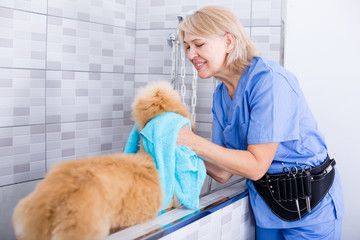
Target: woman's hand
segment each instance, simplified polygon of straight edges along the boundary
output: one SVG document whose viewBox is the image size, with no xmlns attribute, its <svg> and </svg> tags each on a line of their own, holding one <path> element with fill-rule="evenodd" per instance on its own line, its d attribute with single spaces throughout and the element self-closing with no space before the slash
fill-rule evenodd
<svg viewBox="0 0 360 240">
<path fill-rule="evenodd" d="M 184 125 L 180 130 L 178 135 L 177 142 L 178 145 L 184 145 L 188 147 L 196 153 L 196 149 L 195 151 L 197 141 L 201 141 L 201 139 L 196 139 L 198 136 L 190 130 L 190 128 L 186 125 Z M 209 162 L 205 161 L 205 165 L 207 170 L 207 174 L 209 175 L 217 181 L 221 183 L 225 183 L 226 182 L 231 178 L 232 174 L 228 172 L 227 172 L 213 164 Z"/>
<path fill-rule="evenodd" d="M 178 134 L 177 141 L 177 145 L 184 145 L 188 147 L 194 151 L 192 144 L 193 140 L 196 135 L 192 132 L 188 126 L 188 125 L 185 124 L 180 130 Z"/>
</svg>

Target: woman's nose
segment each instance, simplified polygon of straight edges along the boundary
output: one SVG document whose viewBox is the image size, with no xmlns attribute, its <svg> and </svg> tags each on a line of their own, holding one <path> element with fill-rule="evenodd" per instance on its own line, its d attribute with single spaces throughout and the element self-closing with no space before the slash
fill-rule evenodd
<svg viewBox="0 0 360 240">
<path fill-rule="evenodd" d="M 187 52 L 188 59 L 191 61 L 198 56 L 197 52 L 195 48 L 189 48 Z"/>
</svg>

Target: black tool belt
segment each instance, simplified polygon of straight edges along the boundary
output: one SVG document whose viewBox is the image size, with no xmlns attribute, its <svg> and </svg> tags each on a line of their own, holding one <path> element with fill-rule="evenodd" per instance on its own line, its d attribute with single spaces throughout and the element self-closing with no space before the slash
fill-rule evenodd
<svg viewBox="0 0 360 240">
<path fill-rule="evenodd" d="M 273 213 L 283 220 L 291 222 L 302 218 L 311 211 L 314 207 L 318 205 L 328 192 L 333 183 L 335 175 L 334 167 L 336 163 L 334 159 L 327 158 L 323 164 L 313 168 L 307 165 L 296 165 L 290 168 L 284 166 L 283 173 L 275 174 L 265 174 L 259 181 L 254 181 L 254 185 L 258 193 L 266 203 Z"/>
</svg>

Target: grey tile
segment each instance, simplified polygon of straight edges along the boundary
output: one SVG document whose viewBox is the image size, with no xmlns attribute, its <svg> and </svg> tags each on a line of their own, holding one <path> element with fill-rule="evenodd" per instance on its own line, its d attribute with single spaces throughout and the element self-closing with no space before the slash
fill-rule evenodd
<svg viewBox="0 0 360 240">
<path fill-rule="evenodd" d="M 35 126 L 30 126 L 30 130 L 31 134 L 41 134 L 45 133 L 45 126 L 43 125 L 33 125 Z"/>
<path fill-rule="evenodd" d="M 46 131 L 47 133 L 60 132 L 61 130 L 61 125 L 59 124 L 49 124 L 51 125 L 46 125 Z"/>
<path fill-rule="evenodd" d="M 63 36 L 76 36 L 76 29 L 68 28 L 63 28 Z"/>
<path fill-rule="evenodd" d="M 231 212 L 227 214 L 222 216 L 221 224 L 223 225 L 231 221 L 232 219 L 232 213 Z"/>
<path fill-rule="evenodd" d="M 29 154 L 30 152 L 30 146 L 28 145 L 26 146 L 14 146 L 14 154 L 18 155 L 25 154 Z"/>
<path fill-rule="evenodd" d="M 76 114 L 76 121 L 84 121 L 89 120 L 88 115 L 87 113 L 79 113 L 81 114 Z M 94 103 L 92 102 L 90 101 L 90 103 Z"/>
<path fill-rule="evenodd" d="M 114 65 L 113 71 L 116 72 L 124 72 L 124 67 L 119 65 Z"/>
<path fill-rule="evenodd" d="M 200 219 L 200 226 L 203 226 L 209 224 L 211 221 L 211 217 L 204 217 Z"/>
<path fill-rule="evenodd" d="M 76 89 L 76 91 L 75 95 L 79 97 L 80 96 L 88 96 L 88 90 L 86 89 Z"/>
<path fill-rule="evenodd" d="M 13 87 L 13 83 L 12 79 L 10 79 L 2 78 L 0 82 L 0 88 L 11 88 Z"/>
<path fill-rule="evenodd" d="M 136 40 L 136 44 L 148 44 L 148 38 L 138 38 L 137 36 Z"/>
<path fill-rule="evenodd" d="M 86 21 L 90 21 L 90 14 L 81 12 L 78 12 L 77 15 L 77 19 Z M 59 12 L 58 15 L 62 15 L 62 13 L 60 14 Z"/>
<path fill-rule="evenodd" d="M 32 34 L 31 32 L 31 40 L 36 41 L 45 42 L 46 40 L 46 34 L 33 32 Z"/>
<path fill-rule="evenodd" d="M 75 155 L 75 149 L 73 148 L 69 149 L 64 149 L 62 150 L 62 154 L 61 156 L 63 157 L 67 157 Z"/>
<path fill-rule="evenodd" d="M 113 50 L 109 49 L 102 49 L 102 55 L 105 56 L 113 56 Z"/>
<path fill-rule="evenodd" d="M 45 134 L 38 134 L 36 135 L 31 135 L 31 142 L 32 144 L 41 143 L 45 143 Z M 42 150 L 44 149 L 43 147 Z"/>
<path fill-rule="evenodd" d="M 250 218 L 250 211 L 247 211 L 244 216 L 244 220 L 245 222 L 249 220 Z"/>
<path fill-rule="evenodd" d="M 30 70 L 30 77 L 33 79 L 45 79 L 45 71 L 32 70 L 31 72 Z"/>
<path fill-rule="evenodd" d="M 0 145 L 1 149 L 2 147 L 6 147 L 13 146 L 13 138 L 11 137 L 7 137 L 9 138 L 0 138 Z"/>
<path fill-rule="evenodd" d="M 122 20 L 126 19 L 126 14 L 123 12 L 115 12 L 115 17 Z"/>
<path fill-rule="evenodd" d="M 159 28 L 164 28 L 164 23 L 162 22 L 150 22 L 150 28 L 156 29 Z"/>
<path fill-rule="evenodd" d="M 128 37 L 135 37 L 136 35 L 136 31 L 135 31 L 131 29 L 125 29 L 125 35 Z"/>
<path fill-rule="evenodd" d="M 24 116 L 29 115 L 30 111 L 29 107 L 23 107 L 21 108 L 14 108 L 13 113 L 15 117 L 18 116 Z"/>
<path fill-rule="evenodd" d="M 101 71 L 101 64 L 89 64 L 89 70 L 92 71 Z"/>
<path fill-rule="evenodd" d="M 276 43 L 274 44 L 270 44 L 270 49 L 268 50 L 273 51 L 279 52 L 280 50 L 280 43 Z"/>
<path fill-rule="evenodd" d="M 266 35 L 262 35 L 258 36 L 253 36 L 252 40 L 258 43 L 269 43 L 270 39 L 270 36 Z"/>
<path fill-rule="evenodd" d="M 9 48 L 13 48 L 13 40 L 11 39 L 0 38 L 0 47 Z"/>
<path fill-rule="evenodd" d="M 149 51 L 163 51 L 164 50 L 164 46 L 162 45 L 149 45 Z"/>
<path fill-rule="evenodd" d="M 54 61 L 48 60 L 47 63 L 47 68 L 50 69 L 61 69 L 62 67 L 61 62 L 59 61 Z"/>
<path fill-rule="evenodd" d="M 103 25 L 103 32 L 108 33 L 114 33 L 114 27 L 113 26 Z"/>
<path fill-rule="evenodd" d="M 15 174 L 19 173 L 28 172 L 30 171 L 30 164 L 28 163 L 25 164 L 17 165 L 14 166 L 14 172 Z"/>
<path fill-rule="evenodd" d="M 33 59 L 45 60 L 45 52 L 41 51 L 31 51 L 30 55 L 32 60 Z"/>
<path fill-rule="evenodd" d="M 61 81 L 59 80 L 48 80 L 46 86 L 48 88 L 61 88 Z"/>
<path fill-rule="evenodd" d="M 123 104 L 114 104 L 113 107 L 114 112 L 115 111 L 119 111 L 123 110 Z"/>
<path fill-rule="evenodd" d="M 124 62 L 125 65 L 135 66 L 135 60 L 133 59 L 126 59 L 125 57 Z"/>
<path fill-rule="evenodd" d="M 76 53 L 76 46 L 68 45 L 63 45 L 62 47 L 62 51 L 65 53 Z"/>
<path fill-rule="evenodd" d="M 49 123 L 57 123 L 61 122 L 61 115 L 47 115 L 46 118 L 46 122 Z"/>
<path fill-rule="evenodd" d="M 163 68 L 161 67 L 148 67 L 148 72 L 152 74 L 161 74 L 163 72 Z"/>
<path fill-rule="evenodd" d="M 19 200 L 23 198 L 33 191 L 36 185 L 40 181 L 33 181 L 31 182 L 23 183 L 4 187 L 0 187 L 0 210 L 1 214 L 0 221 L 0 230 L 2 239 L 16 239 L 13 232 L 12 221 L 12 217 L 13 211 L 15 207 Z M 0 184 L 1 186 L 1 181 Z"/>
<path fill-rule="evenodd" d="M 14 167 L 0 167 L 0 176 L 7 176 L 11 175 L 10 176 L 14 174 Z"/>
<path fill-rule="evenodd" d="M 193 232 L 188 235 L 187 234 L 186 240 L 195 240 L 199 239 L 198 232 L 199 231 L 194 231 L 196 232 Z"/>
<path fill-rule="evenodd" d="M 112 143 L 104 143 L 106 144 L 101 144 L 101 151 L 107 151 L 112 149 Z"/>
<path fill-rule="evenodd" d="M 75 78 L 75 72 L 69 71 L 62 71 L 61 73 L 61 77 L 64 79 L 70 80 L 74 80 Z"/>
<path fill-rule="evenodd" d="M 40 179 L 44 178 L 45 174 L 45 170 L 35 170 L 37 171 L 33 170 L 35 171 L 30 171 L 29 173 L 30 177 L 28 178 L 33 179 Z"/>
<path fill-rule="evenodd" d="M 101 127 L 103 128 L 112 127 L 112 121 L 110 120 L 104 120 L 102 121 L 101 122 Z"/>
<path fill-rule="evenodd" d="M 0 150 L 0 158 L 6 158 L 6 160 L 8 156 L 9 157 L 13 155 L 13 148 L 9 147 L 1 147 Z"/>
<path fill-rule="evenodd" d="M 8 18 L 13 19 L 14 17 L 14 11 L 10 9 L 0 8 L 0 16 L 4 18 Z"/>
<path fill-rule="evenodd" d="M 74 139 L 75 137 L 75 132 L 63 132 L 62 135 L 62 140 Z"/>
<path fill-rule="evenodd" d="M 161 7 L 159 6 L 164 7 L 165 5 L 165 1 L 163 0 L 152 0 L 150 4 L 151 7 Z"/>
</svg>

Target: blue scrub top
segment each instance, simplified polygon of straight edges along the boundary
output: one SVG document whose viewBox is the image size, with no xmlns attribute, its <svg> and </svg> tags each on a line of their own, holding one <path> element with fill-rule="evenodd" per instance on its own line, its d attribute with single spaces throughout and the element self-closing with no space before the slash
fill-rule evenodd
<svg viewBox="0 0 360 240">
<path fill-rule="evenodd" d="M 326 159 L 327 149 L 323 135 L 318 131 L 317 124 L 306 102 L 296 77 L 278 64 L 256 56 L 242 75 L 232 100 L 229 95 L 226 86 L 222 83 L 217 86 L 213 96 L 213 143 L 233 149 L 246 150 L 249 144 L 280 142 L 268 173 L 278 173 L 283 171 L 283 164 L 289 167 L 296 165 L 296 161 L 300 165 L 307 164 L 311 166 L 318 166 Z M 334 184 L 322 202 L 303 219 L 290 223 L 282 220 L 272 213 L 265 203 L 257 193 L 251 180 L 247 180 L 247 185 L 250 192 L 250 199 L 256 220 L 257 226 L 265 228 L 284 228 L 306 226 L 335 219 L 343 216 L 343 204 L 341 187 L 338 174 L 336 174 Z"/>
</svg>

